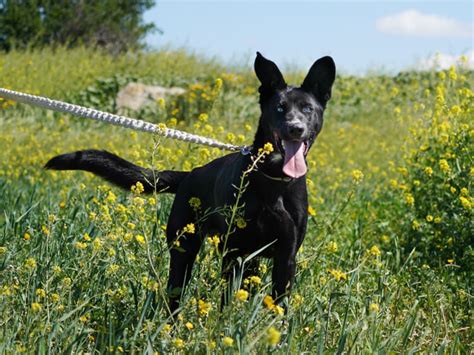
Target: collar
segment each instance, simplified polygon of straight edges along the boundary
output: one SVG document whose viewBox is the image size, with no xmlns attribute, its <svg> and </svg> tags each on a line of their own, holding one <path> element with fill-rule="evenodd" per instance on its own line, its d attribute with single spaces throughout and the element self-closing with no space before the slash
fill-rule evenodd
<svg viewBox="0 0 474 355">
<path fill-rule="evenodd" d="M 268 175 L 263 172 L 259 170 L 257 171 L 265 177 L 271 180 L 283 182 L 287 182 L 286 183 L 290 182 L 294 180 L 294 178 L 288 177 L 275 177 Z"/>
</svg>

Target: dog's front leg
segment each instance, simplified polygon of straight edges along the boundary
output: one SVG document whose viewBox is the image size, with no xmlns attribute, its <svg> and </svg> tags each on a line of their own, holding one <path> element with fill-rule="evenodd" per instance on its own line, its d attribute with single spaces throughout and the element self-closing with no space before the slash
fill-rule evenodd
<svg viewBox="0 0 474 355">
<path fill-rule="evenodd" d="M 272 295 L 275 300 L 279 300 L 290 291 L 294 280 L 296 268 L 297 239 L 297 229 L 291 216 L 284 206 L 281 198 L 277 200 L 274 207 L 270 210 L 271 216 L 272 233 L 277 239 L 276 247 L 274 252 L 273 259 L 272 280 L 273 282 Z"/>
<path fill-rule="evenodd" d="M 285 238 L 286 236 L 282 240 L 279 238 L 273 259 L 272 279 L 273 283 L 272 295 L 274 299 L 278 301 L 290 292 L 294 280 L 296 269 L 296 246 L 295 239 L 291 238 Z"/>
</svg>

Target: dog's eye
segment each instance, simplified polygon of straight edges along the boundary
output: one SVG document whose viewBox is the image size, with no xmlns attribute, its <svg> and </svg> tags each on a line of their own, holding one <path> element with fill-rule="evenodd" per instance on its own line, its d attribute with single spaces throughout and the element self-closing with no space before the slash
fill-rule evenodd
<svg viewBox="0 0 474 355">
<path fill-rule="evenodd" d="M 276 110 L 278 110 L 276 111 L 280 113 L 284 112 L 284 107 L 282 105 L 278 105 L 280 106 L 277 106 Z"/>
<path fill-rule="evenodd" d="M 304 108 L 303 106 L 302 112 L 307 113 L 311 113 L 313 110 L 314 109 L 310 106 L 305 106 Z"/>
</svg>

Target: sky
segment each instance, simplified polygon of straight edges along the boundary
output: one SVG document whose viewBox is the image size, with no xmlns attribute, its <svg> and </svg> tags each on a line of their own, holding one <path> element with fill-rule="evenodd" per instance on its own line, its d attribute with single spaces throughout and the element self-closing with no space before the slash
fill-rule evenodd
<svg viewBox="0 0 474 355">
<path fill-rule="evenodd" d="M 470 65 L 474 68 L 474 22 L 473 5 L 471 1 L 347 1 L 233 1 L 229 0 L 213 1 L 203 1 L 157 0 L 155 7 L 145 13 L 145 21 L 153 23 L 164 32 L 147 35 L 146 42 L 151 48 L 186 48 L 209 57 L 215 57 L 228 64 L 251 65 L 257 50 L 282 67 L 308 67 L 318 58 L 325 55 L 332 55 L 340 71 L 349 74 L 363 74 L 371 71 L 394 72 L 409 68 L 424 68 L 434 65 L 449 66 L 463 54 L 468 56 Z"/>
</svg>

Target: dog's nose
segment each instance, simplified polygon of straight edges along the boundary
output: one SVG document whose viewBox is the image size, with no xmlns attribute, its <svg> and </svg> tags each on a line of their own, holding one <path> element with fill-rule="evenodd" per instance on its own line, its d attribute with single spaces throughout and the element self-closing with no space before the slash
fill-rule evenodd
<svg viewBox="0 0 474 355">
<path fill-rule="evenodd" d="M 302 122 L 298 122 L 296 123 L 288 124 L 288 132 L 291 137 L 292 138 L 297 139 L 301 137 L 303 135 L 305 128 L 304 124 L 300 123 Z"/>
</svg>

